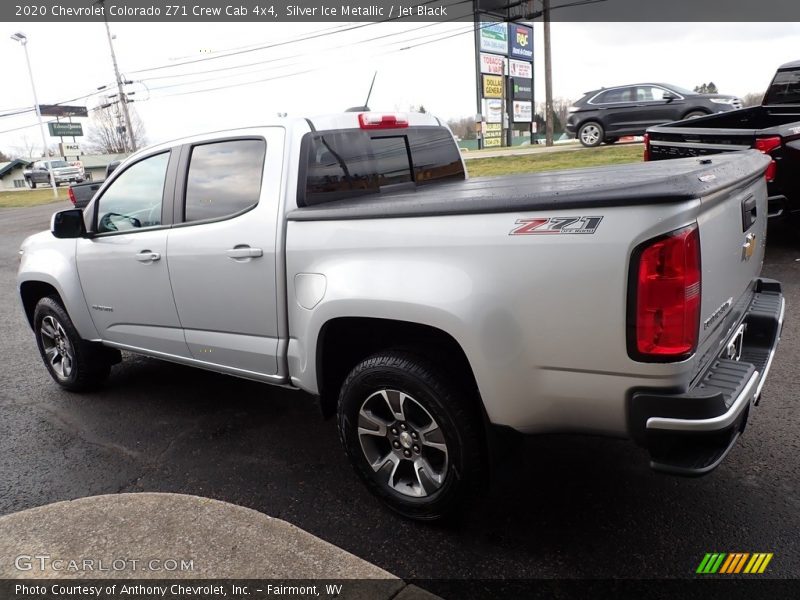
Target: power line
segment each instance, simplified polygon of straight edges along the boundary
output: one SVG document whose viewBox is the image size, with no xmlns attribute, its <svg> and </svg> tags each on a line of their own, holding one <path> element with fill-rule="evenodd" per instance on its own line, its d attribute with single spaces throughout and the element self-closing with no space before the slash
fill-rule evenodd
<svg viewBox="0 0 800 600">
<path fill-rule="evenodd" d="M 326 66 L 319 66 L 295 72 L 277 75 L 270 77 L 209 88 L 164 94 L 154 96 L 150 99 L 156 99 L 202 93 L 250 85 L 278 79 L 283 79 L 297 76 L 321 70 Z M 420 43 L 389 51 L 371 56 L 383 56 L 399 52 L 434 43 L 469 33 L 473 32 L 473 26 L 471 23 L 465 30 Z M 167 88 L 169 86 L 164 86 L 161 88 L 150 88 L 154 90 Z M 191 85 L 191 83 L 187 83 L 182 85 Z"/>
<path fill-rule="evenodd" d="M 141 73 L 178 67 L 190 64 L 194 64 L 253 52 L 297 43 L 329 36 L 330 35 L 352 31 L 379 24 L 398 20 L 405 17 L 398 16 L 377 21 L 359 24 L 335 31 L 330 31 L 322 30 L 315 34 L 303 36 L 302 40 L 296 39 L 287 40 L 232 52 L 222 55 L 203 57 L 192 60 L 174 64 L 164 65 L 129 71 L 129 74 L 137 73 Z M 473 2 L 473 0 L 457 0 L 456 2 L 446 5 L 445 8 Z M 420 4 L 410 7 L 415 8 L 439 2 L 441 0 L 429 0 Z"/>
</svg>

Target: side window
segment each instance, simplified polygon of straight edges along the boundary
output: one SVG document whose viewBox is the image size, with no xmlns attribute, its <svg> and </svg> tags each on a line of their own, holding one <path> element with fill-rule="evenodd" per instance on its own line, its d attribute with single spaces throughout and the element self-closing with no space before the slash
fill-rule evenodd
<svg viewBox="0 0 800 600">
<path fill-rule="evenodd" d="M 664 90 L 661 88 L 649 86 L 637 87 L 637 101 L 661 101 L 664 97 Z"/>
<path fill-rule="evenodd" d="M 259 201 L 266 148 L 264 139 L 251 139 L 216 142 L 195 146 L 192 150 L 189 165 L 186 188 L 184 220 L 188 222 L 229 216 L 256 205 Z"/>
<path fill-rule="evenodd" d="M 132 230 L 160 225 L 164 186 L 170 153 L 166 152 L 146 158 L 136 163 L 128 168 L 111 184 L 98 201 L 98 233 Z"/>
<path fill-rule="evenodd" d="M 600 95 L 594 102 L 596 104 L 616 103 L 633 101 L 633 97 L 632 88 L 616 88 L 608 91 Z"/>
</svg>

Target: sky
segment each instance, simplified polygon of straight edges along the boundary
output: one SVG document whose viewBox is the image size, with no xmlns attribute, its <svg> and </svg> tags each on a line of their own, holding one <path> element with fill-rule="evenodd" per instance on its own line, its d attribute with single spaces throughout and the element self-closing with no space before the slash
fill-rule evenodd
<svg viewBox="0 0 800 600">
<path fill-rule="evenodd" d="M 217 129 L 255 125 L 282 112 L 296 117 L 335 112 L 363 103 L 374 73 L 378 71 L 369 107 L 378 110 L 405 110 L 418 105 L 444 119 L 475 115 L 474 37 L 469 23 L 319 23 L 111 23 L 119 66 L 126 79 L 132 80 L 133 104 L 145 124 L 148 144 Z M 667 82 L 688 88 L 713 81 L 721 93 L 741 95 L 765 90 L 777 66 L 800 57 L 800 23 L 583 23 L 553 22 L 552 26 L 553 94 L 557 98 L 577 99 L 588 90 L 643 81 Z M 104 24 L 100 23 L 4 23 L 0 25 L 0 62 L 3 66 L 3 84 L 0 88 L 0 115 L 34 105 L 22 47 L 8 37 L 17 30 L 26 34 L 39 103 L 53 104 L 87 94 L 115 81 Z M 0 118 L 0 150 L 14 154 L 34 145 L 38 153 L 42 145 L 34 113 Z M 544 67 L 541 23 L 534 26 L 534 86 L 536 101 L 544 100 Z M 100 94 L 70 103 L 93 107 L 103 102 Z M 242 52 L 229 58 L 215 58 L 233 50 Z M 230 67 L 251 63 L 261 64 L 235 69 Z M 181 66 L 177 64 L 198 59 L 203 61 Z M 219 90 L 191 93 L 224 86 Z"/>
</svg>

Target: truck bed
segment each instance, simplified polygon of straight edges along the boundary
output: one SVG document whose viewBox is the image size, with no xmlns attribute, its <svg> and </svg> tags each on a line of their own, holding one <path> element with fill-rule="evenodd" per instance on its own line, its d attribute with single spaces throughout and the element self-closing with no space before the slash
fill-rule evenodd
<svg viewBox="0 0 800 600">
<path fill-rule="evenodd" d="M 691 158 L 676 160 L 669 163 L 643 163 L 510 176 L 473 178 L 463 181 L 389 192 L 295 209 L 288 214 L 288 220 L 305 221 L 388 218 L 544 210 L 561 210 L 610 206 L 627 206 L 678 202 L 706 196 L 722 189 L 762 175 L 767 164 L 764 156 L 755 150 L 742 153 L 719 155 L 703 159 Z"/>
</svg>

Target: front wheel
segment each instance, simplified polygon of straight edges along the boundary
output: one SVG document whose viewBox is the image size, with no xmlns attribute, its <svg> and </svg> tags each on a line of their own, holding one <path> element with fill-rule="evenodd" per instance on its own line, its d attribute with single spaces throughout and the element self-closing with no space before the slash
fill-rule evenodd
<svg viewBox="0 0 800 600">
<path fill-rule="evenodd" d="M 604 129 L 598 122 L 588 122 L 581 126 L 578 131 L 577 136 L 582 145 L 586 147 L 595 147 L 600 145 L 604 138 Z"/>
<path fill-rule="evenodd" d="M 485 448 L 480 422 L 470 398 L 446 373 L 427 359 L 407 352 L 387 351 L 373 356 L 361 362 L 350 372 L 341 389 L 338 405 L 338 422 L 340 438 L 355 470 L 370 490 L 391 508 L 406 517 L 421 520 L 438 519 L 450 513 L 472 495 L 484 478 Z"/>
<path fill-rule="evenodd" d="M 94 388 L 109 375 L 111 363 L 104 347 L 82 340 L 62 305 L 54 297 L 44 297 L 37 303 L 34 313 L 34 328 L 41 357 L 51 376 L 59 385 L 70 391 L 83 391 Z"/>
</svg>

